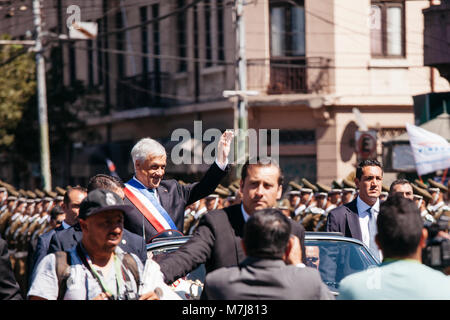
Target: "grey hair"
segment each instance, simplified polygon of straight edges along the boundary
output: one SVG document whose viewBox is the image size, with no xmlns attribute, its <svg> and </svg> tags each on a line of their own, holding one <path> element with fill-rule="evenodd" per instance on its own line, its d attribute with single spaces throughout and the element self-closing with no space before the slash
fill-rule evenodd
<svg viewBox="0 0 450 320">
<path fill-rule="evenodd" d="M 137 160 L 141 161 L 145 161 L 149 156 L 152 157 L 166 156 L 166 152 L 164 147 L 160 143 L 153 139 L 149 138 L 143 138 L 137 142 L 131 151 L 131 155 L 134 167 Z"/>
</svg>

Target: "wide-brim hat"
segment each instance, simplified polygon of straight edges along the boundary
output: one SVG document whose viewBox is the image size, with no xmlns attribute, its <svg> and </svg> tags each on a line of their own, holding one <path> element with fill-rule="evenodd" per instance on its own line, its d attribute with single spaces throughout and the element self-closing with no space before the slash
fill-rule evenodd
<svg viewBox="0 0 450 320">
<path fill-rule="evenodd" d="M 347 179 L 343 179 L 343 184 L 345 188 L 351 188 L 356 189 L 356 184 L 354 182 Z"/>
<path fill-rule="evenodd" d="M 301 179 L 304 186 L 305 187 L 311 189 L 315 192 L 318 192 L 319 191 L 318 187 L 313 184 L 314 183 L 309 182 L 306 178 L 303 178 Z"/>
<path fill-rule="evenodd" d="M 342 189 L 344 187 L 342 183 L 340 183 L 336 180 L 333 180 L 331 185 L 332 189 Z"/>
<path fill-rule="evenodd" d="M 427 185 L 422 182 L 418 179 L 415 179 L 414 182 L 417 186 L 423 189 L 427 189 L 428 187 Z"/>
<path fill-rule="evenodd" d="M 125 205 L 122 199 L 115 193 L 107 190 L 101 189 L 94 189 L 93 191 L 89 192 L 86 198 L 82 201 L 80 205 L 79 216 L 80 219 L 85 219 L 96 214 L 107 211 L 113 211 L 117 210 L 122 212 L 126 214 L 132 211 L 133 207 L 129 205 Z"/>
<path fill-rule="evenodd" d="M 429 185 L 435 188 L 439 188 L 442 191 L 447 192 L 449 188 L 444 185 L 429 178 L 428 181 Z"/>
<path fill-rule="evenodd" d="M 324 193 L 328 194 L 331 190 L 331 188 L 325 185 L 318 182 L 317 184 L 316 182 L 316 185 L 321 193 Z"/>
<path fill-rule="evenodd" d="M 414 194 L 419 195 L 426 199 L 428 201 L 432 199 L 432 197 L 430 193 L 428 191 L 417 186 L 413 183 L 411 185 L 413 189 Z"/>
<path fill-rule="evenodd" d="M 300 191 L 302 188 L 303 187 L 294 181 L 290 181 L 289 183 L 289 187 L 290 186 L 295 190 Z"/>
</svg>

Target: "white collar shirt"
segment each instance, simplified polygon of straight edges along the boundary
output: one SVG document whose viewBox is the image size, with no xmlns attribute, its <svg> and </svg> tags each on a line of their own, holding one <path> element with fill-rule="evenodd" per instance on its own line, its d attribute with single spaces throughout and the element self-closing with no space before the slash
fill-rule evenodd
<svg viewBox="0 0 450 320">
<path fill-rule="evenodd" d="M 244 221 L 244 222 L 248 222 L 247 221 L 250 217 L 247 212 L 246 212 L 242 203 L 241 204 L 241 209 Z"/>
<path fill-rule="evenodd" d="M 368 247 L 370 242 L 369 229 L 369 214 L 367 210 L 370 208 L 375 220 L 377 219 L 380 207 L 380 202 L 378 198 L 376 202 L 372 207 L 367 204 L 358 196 L 357 199 L 357 207 L 362 238 L 362 242 Z M 376 235 L 370 235 L 374 238 Z M 381 251 L 380 254 L 381 256 Z"/>
</svg>

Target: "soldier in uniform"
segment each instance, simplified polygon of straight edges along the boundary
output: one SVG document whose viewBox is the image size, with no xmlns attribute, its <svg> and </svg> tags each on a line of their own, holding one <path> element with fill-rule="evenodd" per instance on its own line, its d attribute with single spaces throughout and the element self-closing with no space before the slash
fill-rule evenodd
<svg viewBox="0 0 450 320">
<path fill-rule="evenodd" d="M 413 189 L 413 198 L 416 204 L 419 209 L 419 211 L 424 222 L 428 221 L 432 223 L 436 221 L 427 209 L 427 204 L 432 198 L 431 194 L 426 190 L 419 187 L 413 183 L 411 185 Z"/>
<path fill-rule="evenodd" d="M 293 219 L 300 222 L 305 216 L 306 212 L 306 210 L 310 208 L 311 204 L 313 207 L 315 203 L 314 201 L 313 190 L 310 188 L 302 187 L 301 191 L 300 192 L 300 203 L 298 207 L 294 210 L 294 217 Z"/>
<path fill-rule="evenodd" d="M 342 191 L 342 204 L 344 204 L 348 203 L 352 201 L 357 197 L 357 193 L 356 186 L 353 182 L 346 179 L 344 179 L 343 182 L 344 187 Z"/>
<path fill-rule="evenodd" d="M 10 248 L 15 248 L 15 243 L 13 242 L 13 238 L 14 234 L 16 231 L 22 224 L 26 219 L 25 216 L 25 211 L 27 207 L 27 199 L 19 189 L 19 195 L 17 207 L 16 207 L 14 212 L 10 220 L 9 226 L 7 228 L 5 232 L 5 239 L 7 240 L 9 249 Z"/>
<path fill-rule="evenodd" d="M 437 221 L 442 213 L 450 210 L 443 200 L 445 192 L 446 194 L 448 190 L 446 186 L 431 179 L 428 179 L 430 186 L 427 191 L 432 195 L 432 199 L 427 208 L 431 215 L 433 215 L 434 219 Z"/>
<path fill-rule="evenodd" d="M 9 190 L 8 193 L 10 194 L 7 198 L 6 202 L 3 207 L 2 205 L 2 210 L 0 214 L 0 236 L 5 239 L 5 231 L 7 227 L 9 224 L 9 222 L 14 210 L 17 203 L 17 197 L 18 193 L 17 192 L 13 190 Z"/>
<path fill-rule="evenodd" d="M 283 200 L 278 201 L 277 207 L 286 217 L 290 219 L 292 218 L 291 215 L 292 208 L 288 199 L 281 199 Z"/>
<path fill-rule="evenodd" d="M 292 190 L 287 193 L 287 198 L 286 200 L 288 201 L 290 210 L 290 214 L 291 218 L 295 217 L 295 210 L 300 204 L 301 197 L 301 192 L 298 190 Z"/>
<path fill-rule="evenodd" d="M 387 191 L 383 191 L 380 193 L 380 197 L 379 198 L 381 202 L 386 200 L 389 194 Z"/>
<path fill-rule="evenodd" d="M 192 218 L 188 220 L 187 222 L 185 218 L 184 233 L 185 234 L 192 234 L 200 219 L 207 211 L 206 205 L 205 204 L 206 200 L 207 199 L 203 198 L 194 203 L 194 208 L 191 212 Z"/>
</svg>

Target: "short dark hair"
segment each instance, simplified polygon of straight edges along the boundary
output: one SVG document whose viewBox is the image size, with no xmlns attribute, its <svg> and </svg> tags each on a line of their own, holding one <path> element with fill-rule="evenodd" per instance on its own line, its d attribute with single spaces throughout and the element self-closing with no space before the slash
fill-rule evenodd
<svg viewBox="0 0 450 320">
<path fill-rule="evenodd" d="M 96 189 L 103 189 L 111 191 L 113 191 L 113 189 L 118 188 L 123 189 L 125 186 L 121 179 L 120 179 L 116 177 L 104 174 L 98 174 L 94 176 L 89 180 L 87 189 L 88 193 Z"/>
<path fill-rule="evenodd" d="M 62 214 L 65 214 L 64 210 L 59 206 L 57 205 L 53 207 L 50 212 L 50 219 L 54 221 L 58 218 L 56 217 Z"/>
<path fill-rule="evenodd" d="M 422 235 L 423 223 L 419 210 L 413 201 L 402 197 L 398 195 L 393 195 L 380 205 L 380 212 L 377 219 L 378 237 L 381 246 L 385 257 L 405 257 L 415 252 L 419 244 Z"/>
<path fill-rule="evenodd" d="M 356 177 L 359 181 L 361 179 L 362 175 L 362 171 L 364 167 L 371 166 L 377 166 L 381 168 L 382 169 L 380 162 L 374 159 L 366 159 L 368 160 L 364 160 L 359 163 L 356 169 Z"/>
<path fill-rule="evenodd" d="M 253 165 L 258 166 L 268 166 L 272 165 L 278 168 L 279 172 L 278 185 L 282 185 L 283 181 L 283 177 L 281 168 L 278 163 L 274 158 L 270 157 L 261 157 L 257 156 L 259 157 L 250 158 L 246 161 L 242 168 L 241 175 L 241 182 L 244 182 L 248 174 L 248 168 Z"/>
<path fill-rule="evenodd" d="M 64 195 L 63 202 L 66 206 L 68 206 L 70 202 L 70 198 L 69 197 L 71 192 L 73 191 L 77 191 L 85 193 L 87 193 L 87 192 L 86 188 L 82 187 L 78 185 L 74 187 L 68 187 L 67 190 Z"/>
<path fill-rule="evenodd" d="M 279 209 L 271 208 L 268 208 L 256 211 L 249 219 L 245 225 L 244 230 L 244 242 L 248 256 L 273 259 L 276 258 L 282 258 L 287 246 L 291 232 L 291 226 L 288 219 Z"/>
<path fill-rule="evenodd" d="M 394 181 L 393 181 L 391 185 L 390 186 L 389 194 L 392 195 L 393 195 L 393 190 L 396 185 L 402 185 L 407 184 L 411 185 L 411 183 L 406 179 L 398 179 Z M 412 189 L 412 186 L 411 187 Z"/>
</svg>

